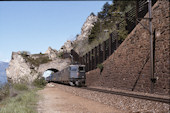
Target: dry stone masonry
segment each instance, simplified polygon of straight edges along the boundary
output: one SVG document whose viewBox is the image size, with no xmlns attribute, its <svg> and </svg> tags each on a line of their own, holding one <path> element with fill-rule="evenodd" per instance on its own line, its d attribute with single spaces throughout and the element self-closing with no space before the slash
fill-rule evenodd
<svg viewBox="0 0 170 113">
<path fill-rule="evenodd" d="M 98 69 L 87 72 L 87 78 L 86 82 L 88 86 L 97 86 L 114 88 L 118 89 L 122 89 L 131 91 L 134 87 L 134 91 L 149 93 L 151 92 L 151 82 L 150 77 L 151 79 L 150 70 L 150 39 L 149 32 L 140 24 L 138 24 L 135 28 L 128 36 L 125 40 L 119 47 L 103 64 L 104 68 L 102 73 L 100 76 L 100 70 Z M 154 85 L 154 90 L 153 90 L 155 94 L 167 95 L 170 93 L 169 90 L 169 85 L 170 77 L 169 79 L 170 71 L 170 52 L 169 23 L 170 23 L 169 18 L 169 2 L 165 0 L 163 1 L 158 1 L 157 2 L 152 8 L 152 18 L 153 16 L 152 22 L 153 26 L 152 27 L 153 31 L 155 31 L 155 52 L 154 54 L 155 58 L 154 63 L 155 61 L 155 66 L 154 77 L 156 78 L 156 82 Z M 140 21 L 142 22 L 141 23 L 149 28 L 148 20 L 144 19 Z M 146 14 L 146 19 L 148 16 L 148 14 Z M 135 87 L 135 83 L 136 81 L 136 85 Z"/>
<path fill-rule="evenodd" d="M 70 65 L 71 61 L 69 58 L 65 59 L 58 59 L 60 58 L 57 59 L 45 64 L 41 64 L 38 69 L 38 72 L 42 74 L 42 73 L 48 69 L 52 68 L 56 69 L 60 71 L 65 68 L 69 65 Z"/>
</svg>

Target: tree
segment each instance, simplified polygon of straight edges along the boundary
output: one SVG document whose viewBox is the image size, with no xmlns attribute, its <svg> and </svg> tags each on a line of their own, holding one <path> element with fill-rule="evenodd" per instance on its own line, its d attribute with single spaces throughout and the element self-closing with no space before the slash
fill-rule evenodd
<svg viewBox="0 0 170 113">
<path fill-rule="evenodd" d="M 89 34 L 88 42 L 90 43 L 96 39 L 98 34 L 100 31 L 100 26 L 99 28 L 100 24 L 101 23 L 97 22 L 96 23 L 93 28 L 92 28 L 90 36 Z"/>
<path fill-rule="evenodd" d="M 89 15 L 92 16 L 96 16 L 93 12 Z"/>
<path fill-rule="evenodd" d="M 110 5 L 107 1 L 103 6 L 102 11 L 98 13 L 98 18 L 103 19 L 107 17 L 110 6 Z"/>
</svg>

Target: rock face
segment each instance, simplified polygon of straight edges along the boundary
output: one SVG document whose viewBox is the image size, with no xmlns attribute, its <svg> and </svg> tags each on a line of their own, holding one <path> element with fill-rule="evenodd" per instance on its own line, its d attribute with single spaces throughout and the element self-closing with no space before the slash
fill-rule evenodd
<svg viewBox="0 0 170 113">
<path fill-rule="evenodd" d="M 155 65 L 154 72 L 154 77 L 156 80 L 155 84 L 151 82 L 150 65 L 150 36 L 148 31 L 140 24 L 138 24 L 125 40 L 119 47 L 103 64 L 104 68 L 100 76 L 100 69 L 93 70 L 87 73 L 86 80 L 87 85 L 92 86 L 97 86 L 108 87 L 118 89 L 122 89 L 132 91 L 137 91 L 141 92 L 150 93 L 152 89 L 154 93 L 164 95 L 168 95 L 169 93 L 169 84 L 170 62 L 169 58 L 170 58 L 169 28 L 169 2 L 164 0 L 165 1 L 157 1 L 155 5 L 152 8 L 152 18 L 153 16 L 152 22 L 153 26 L 152 27 L 153 31 L 155 31 L 154 38 L 155 36 L 154 47 L 154 51 L 155 49 L 154 56 Z M 140 22 L 149 29 L 148 20 L 144 19 Z M 148 12 L 145 16 L 145 18 L 148 18 Z M 151 88 L 151 84 L 154 84 L 154 88 Z"/>
<path fill-rule="evenodd" d="M 90 35 L 91 31 L 91 30 L 93 27 L 95 23 L 96 22 L 97 22 L 98 17 L 94 15 L 90 14 L 92 15 L 88 16 L 88 18 L 87 18 L 85 23 L 84 23 L 82 28 L 81 29 L 81 34 L 79 35 L 77 35 L 77 37 L 75 41 L 73 42 L 74 46 L 74 50 L 80 55 L 82 55 L 83 54 L 85 50 L 84 50 L 83 46 L 87 45 L 88 41 L 88 36 Z"/>
<path fill-rule="evenodd" d="M 48 55 L 51 60 L 55 60 L 57 57 L 57 52 L 58 54 L 57 50 L 53 49 L 50 47 L 48 47 L 48 50 L 44 53 Z"/>
<path fill-rule="evenodd" d="M 91 15 L 87 17 L 86 21 L 83 25 L 81 29 L 81 34 L 79 35 L 77 35 L 76 40 L 73 41 L 67 40 L 58 52 L 59 53 L 65 52 L 70 53 L 70 52 L 73 48 L 78 54 L 81 54 L 83 49 L 82 49 L 85 43 L 87 43 L 88 36 L 90 35 L 92 27 L 94 26 L 95 22 L 97 22 L 98 17 L 92 14 Z"/>
<path fill-rule="evenodd" d="M 28 82 L 26 83 L 31 83 L 36 79 L 43 74 L 43 72 L 47 70 L 47 69 L 54 68 L 60 71 L 61 70 L 66 67 L 71 63 L 70 59 L 62 59 L 54 56 L 58 54 L 55 53 L 57 52 L 52 50 L 54 49 L 49 48 L 46 53 L 48 54 L 46 55 L 47 54 L 43 55 L 44 57 L 45 55 L 45 59 L 48 55 L 52 60 L 42 64 L 36 65 L 31 62 L 30 63 L 30 59 L 34 61 L 34 60 L 36 61 L 41 58 L 44 58 L 41 54 L 33 55 L 27 55 L 27 57 L 23 57 L 20 52 L 13 52 L 12 54 L 12 58 L 9 64 L 9 66 L 6 70 L 6 74 L 7 74 L 8 81 L 15 83 L 23 83 Z"/>
<path fill-rule="evenodd" d="M 68 41 L 64 43 L 64 44 L 59 51 L 60 52 L 66 52 L 71 53 L 69 52 L 73 49 L 73 45 L 71 41 L 70 40 L 66 40 Z"/>
<path fill-rule="evenodd" d="M 81 34 L 79 35 L 78 36 L 76 40 L 83 40 L 87 38 L 88 38 L 89 34 L 90 35 L 92 27 L 93 27 L 95 22 L 97 22 L 98 17 L 94 15 L 90 14 L 92 15 L 88 16 L 88 18 L 87 18 L 85 23 L 84 23 L 82 28 L 81 29 Z"/>
<path fill-rule="evenodd" d="M 32 67 L 32 65 L 27 62 L 26 61 L 21 55 L 19 52 L 13 52 L 12 54 L 12 58 L 9 64 L 9 66 L 6 70 L 6 72 L 8 80 L 14 82 L 14 83 L 31 82 L 35 79 L 37 78 L 38 74 Z"/>
</svg>

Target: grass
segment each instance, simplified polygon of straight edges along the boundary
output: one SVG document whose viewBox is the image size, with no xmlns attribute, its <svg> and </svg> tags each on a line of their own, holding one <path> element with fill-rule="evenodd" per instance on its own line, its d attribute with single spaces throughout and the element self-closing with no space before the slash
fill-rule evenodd
<svg viewBox="0 0 170 113">
<path fill-rule="evenodd" d="M 25 84 L 13 84 L 14 89 L 21 91 L 28 90 L 28 86 Z"/>
<path fill-rule="evenodd" d="M 5 100 L 1 103 L 2 108 L 0 109 L 0 113 L 37 113 L 36 108 L 37 107 L 35 107 L 38 100 L 36 92 L 36 90 L 28 90 L 30 91 L 25 91 L 18 95 L 18 96 L 11 98 L 10 97 Z"/>
<path fill-rule="evenodd" d="M 8 96 L 10 92 L 9 91 L 9 85 L 7 83 L 6 85 L 0 88 L 0 101 L 1 101 L 6 97 Z"/>
<path fill-rule="evenodd" d="M 40 89 L 42 89 L 46 84 L 44 78 L 41 78 L 37 79 L 30 85 L 20 83 L 18 84 L 12 84 L 7 86 L 9 87 L 2 89 L 4 90 L 0 90 L 0 92 L 6 93 L 5 97 L 4 95 L 0 96 L 3 99 L 0 102 L 0 113 L 37 113 L 37 108 L 36 110 L 37 103 L 39 98 L 36 92 Z"/>
<path fill-rule="evenodd" d="M 44 86 L 45 86 L 47 82 L 46 83 L 45 78 L 41 77 L 43 78 L 38 78 L 33 81 L 33 85 L 38 88 L 44 88 Z"/>
</svg>

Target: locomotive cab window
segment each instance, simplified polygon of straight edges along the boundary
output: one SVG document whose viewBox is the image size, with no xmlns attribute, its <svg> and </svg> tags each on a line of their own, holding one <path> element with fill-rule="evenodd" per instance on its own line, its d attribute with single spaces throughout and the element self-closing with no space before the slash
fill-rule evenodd
<svg viewBox="0 0 170 113">
<path fill-rule="evenodd" d="M 77 67 L 70 67 L 70 70 L 73 71 L 77 71 Z"/>
<path fill-rule="evenodd" d="M 79 67 L 79 72 L 85 72 L 85 67 Z"/>
</svg>

